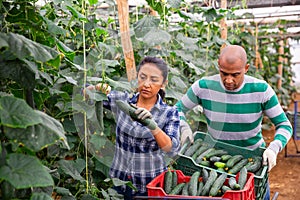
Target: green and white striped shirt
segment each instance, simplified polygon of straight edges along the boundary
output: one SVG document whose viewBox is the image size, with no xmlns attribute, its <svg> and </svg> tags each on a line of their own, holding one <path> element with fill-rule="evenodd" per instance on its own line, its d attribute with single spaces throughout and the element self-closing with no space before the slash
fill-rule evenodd
<svg viewBox="0 0 300 200">
<path fill-rule="evenodd" d="M 195 82 L 188 90 L 181 100 L 175 104 L 178 108 L 181 120 L 185 120 L 184 112 L 185 113 L 197 105 L 201 105 L 207 121 L 208 127 L 208 133 L 214 138 L 221 141 L 251 149 L 255 149 L 265 145 L 261 130 L 263 115 L 266 115 L 276 127 L 276 133 L 274 139 L 279 151 L 281 151 L 291 137 L 292 133 L 292 127 L 283 110 L 274 91 L 265 81 L 246 75 L 243 83 L 238 89 L 231 91 L 226 90 L 220 79 L 220 75 L 219 74 L 212 76 L 203 78 Z"/>
</svg>

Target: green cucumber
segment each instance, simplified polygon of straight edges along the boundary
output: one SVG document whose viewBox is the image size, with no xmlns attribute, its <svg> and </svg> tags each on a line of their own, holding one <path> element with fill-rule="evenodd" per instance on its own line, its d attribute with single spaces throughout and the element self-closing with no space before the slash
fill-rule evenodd
<svg viewBox="0 0 300 200">
<path fill-rule="evenodd" d="M 189 182 L 185 183 L 185 184 L 182 190 L 182 195 L 184 196 L 188 196 L 189 195 L 188 190 L 189 186 Z"/>
<path fill-rule="evenodd" d="M 172 178 L 172 174 L 173 175 L 171 171 L 172 170 L 169 170 L 165 172 L 164 177 L 164 190 L 166 194 L 169 194 L 171 192 L 172 188 L 172 180 L 173 182 Z"/>
<path fill-rule="evenodd" d="M 245 158 L 241 160 L 233 166 L 233 167 L 228 170 L 228 173 L 231 174 L 235 174 L 239 172 L 248 162 L 248 160 L 249 159 Z"/>
<path fill-rule="evenodd" d="M 172 187 L 173 189 L 176 185 L 177 187 L 178 178 L 176 170 L 175 169 L 172 173 Z"/>
<path fill-rule="evenodd" d="M 217 196 L 218 193 L 225 181 L 227 177 L 227 174 L 223 173 L 220 175 L 219 175 L 217 179 L 216 179 L 211 187 L 210 191 L 209 192 L 209 196 Z"/>
<path fill-rule="evenodd" d="M 246 166 L 247 171 L 254 173 L 256 172 L 261 168 L 262 164 L 262 158 L 260 157 L 254 157 L 252 162 L 249 162 L 250 164 Z"/>
<path fill-rule="evenodd" d="M 226 163 L 220 162 L 214 162 L 214 166 L 218 168 L 223 168 L 223 170 L 226 166 Z"/>
<path fill-rule="evenodd" d="M 204 183 L 204 185 L 207 181 L 209 176 L 209 171 L 208 173 L 207 169 L 203 168 L 202 171 L 202 180 Z"/>
<path fill-rule="evenodd" d="M 217 162 L 221 161 L 221 157 L 217 156 L 213 156 L 209 158 L 210 161 L 214 163 Z"/>
<path fill-rule="evenodd" d="M 211 188 L 211 187 L 217 178 L 217 176 L 218 176 L 216 171 L 215 170 L 211 170 L 209 174 L 208 180 L 206 182 L 203 187 L 201 194 L 202 196 L 206 196 L 208 195 Z"/>
<path fill-rule="evenodd" d="M 241 188 L 239 184 L 237 182 L 235 177 L 230 177 L 228 180 L 228 184 L 231 189 L 234 190 L 239 190 Z"/>
<path fill-rule="evenodd" d="M 243 156 L 241 155 L 236 155 L 232 156 L 226 163 L 226 166 L 229 168 L 231 168 L 238 162 L 243 159 Z"/>
<path fill-rule="evenodd" d="M 198 163 L 198 164 L 208 167 L 210 167 L 210 161 L 204 160 Z"/>
<path fill-rule="evenodd" d="M 214 148 L 210 148 L 206 150 L 197 157 L 195 162 L 198 163 L 202 161 L 206 154 L 207 154 L 211 151 L 216 150 Z"/>
<path fill-rule="evenodd" d="M 228 192 L 226 191 L 233 190 L 231 188 L 225 185 L 223 185 L 222 188 L 221 188 L 223 193 Z"/>
<path fill-rule="evenodd" d="M 192 155 L 193 160 L 196 160 L 198 156 L 211 147 L 206 143 L 203 143 L 201 147 Z"/>
<path fill-rule="evenodd" d="M 222 149 L 217 149 L 213 151 L 212 151 L 205 155 L 205 158 L 208 159 L 213 156 L 220 156 L 228 154 L 228 152 Z"/>
<path fill-rule="evenodd" d="M 194 143 L 188 148 L 184 154 L 185 155 L 191 157 L 200 146 L 202 145 L 203 141 L 202 139 L 196 139 L 198 140 L 194 141 Z"/>
<path fill-rule="evenodd" d="M 240 170 L 239 174 L 238 183 L 240 185 L 241 189 L 244 189 L 244 187 L 247 181 L 247 170 L 245 166 Z"/>
<path fill-rule="evenodd" d="M 227 154 L 221 156 L 221 160 L 224 162 L 228 161 L 232 156 L 233 155 Z"/>
<path fill-rule="evenodd" d="M 189 187 L 188 191 L 190 196 L 196 196 L 197 194 L 197 189 L 199 188 L 197 188 L 200 175 L 200 172 L 199 171 L 195 171 L 192 175 L 189 182 Z"/>
<path fill-rule="evenodd" d="M 200 196 L 204 185 L 204 183 L 205 182 L 202 181 L 198 182 L 198 185 L 197 196 Z"/>
<path fill-rule="evenodd" d="M 190 139 L 187 137 L 184 142 L 181 148 L 179 154 L 180 152 L 183 156 L 185 152 L 189 147 L 190 147 L 191 143 Z"/>
<path fill-rule="evenodd" d="M 180 183 L 174 187 L 169 194 L 170 195 L 176 195 L 180 194 L 180 193 L 185 185 L 185 183 Z"/>
</svg>

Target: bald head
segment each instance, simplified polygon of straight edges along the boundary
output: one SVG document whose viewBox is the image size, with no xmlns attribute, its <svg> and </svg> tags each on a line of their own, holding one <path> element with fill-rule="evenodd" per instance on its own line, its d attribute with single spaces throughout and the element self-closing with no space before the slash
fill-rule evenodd
<svg viewBox="0 0 300 200">
<path fill-rule="evenodd" d="M 244 48 L 238 45 L 230 45 L 228 46 L 227 46 L 223 49 L 222 50 L 219 56 L 219 60 L 223 60 L 222 61 L 227 63 L 230 64 L 236 63 L 237 60 L 240 60 L 245 66 L 247 62 L 247 56 L 246 52 Z"/>
</svg>

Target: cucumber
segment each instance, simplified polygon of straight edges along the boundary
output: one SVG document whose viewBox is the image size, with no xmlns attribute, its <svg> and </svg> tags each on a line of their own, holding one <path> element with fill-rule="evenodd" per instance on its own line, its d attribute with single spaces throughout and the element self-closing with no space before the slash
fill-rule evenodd
<svg viewBox="0 0 300 200">
<path fill-rule="evenodd" d="M 215 167 L 224 169 L 226 167 L 226 163 L 220 162 L 214 162 L 214 165 Z"/>
<path fill-rule="evenodd" d="M 172 178 L 172 174 L 173 175 L 171 171 L 172 170 L 169 170 L 165 172 L 164 177 L 164 192 L 165 190 L 166 194 L 169 194 L 171 192 L 172 188 L 172 180 L 173 182 Z"/>
<path fill-rule="evenodd" d="M 190 147 L 191 143 L 190 139 L 187 137 L 182 146 L 179 153 L 182 153 L 180 154 L 184 155 L 185 151 Z"/>
<path fill-rule="evenodd" d="M 221 157 L 217 156 L 213 156 L 209 158 L 209 161 L 213 162 L 213 163 L 221 161 Z"/>
<path fill-rule="evenodd" d="M 185 182 L 184 188 L 183 186 L 182 193 L 180 193 L 184 196 L 188 196 L 189 195 L 188 190 L 189 186 L 189 182 L 187 182 L 186 184 Z"/>
<path fill-rule="evenodd" d="M 209 196 L 217 196 L 218 193 L 225 181 L 227 177 L 227 174 L 223 173 L 220 175 L 219 175 L 217 179 L 216 179 L 211 187 L 210 191 L 209 192 Z"/>
<path fill-rule="evenodd" d="M 221 156 L 221 160 L 224 162 L 228 161 L 232 156 L 233 155 L 227 154 Z"/>
<path fill-rule="evenodd" d="M 172 188 L 176 187 L 177 186 L 178 178 L 176 170 L 175 169 L 172 173 Z"/>
<path fill-rule="evenodd" d="M 202 180 L 204 184 L 207 182 L 209 175 L 208 171 L 206 170 L 208 169 L 203 168 L 202 171 Z"/>
<path fill-rule="evenodd" d="M 247 170 L 245 166 L 240 170 L 239 174 L 238 183 L 240 185 L 241 189 L 244 189 L 244 187 L 247 181 Z"/>
<path fill-rule="evenodd" d="M 187 156 L 192 156 L 197 149 L 202 145 L 203 141 L 202 139 L 197 139 L 189 148 L 188 147 L 185 153 L 183 154 Z"/>
<path fill-rule="evenodd" d="M 204 183 L 205 182 L 202 181 L 198 182 L 198 185 L 197 196 L 200 196 L 204 185 Z"/>
<path fill-rule="evenodd" d="M 239 172 L 248 162 L 248 160 L 249 159 L 245 158 L 241 160 L 237 163 L 230 169 L 229 169 L 228 173 L 231 174 L 235 174 Z"/>
<path fill-rule="evenodd" d="M 235 177 L 230 177 L 228 180 L 228 184 L 231 189 L 234 190 L 239 190 L 241 188 L 239 184 L 237 182 Z"/>
<path fill-rule="evenodd" d="M 198 164 L 208 167 L 210 167 L 210 161 L 204 160 L 198 163 Z"/>
<path fill-rule="evenodd" d="M 247 171 L 254 173 L 256 172 L 261 168 L 262 164 L 262 158 L 260 157 L 255 157 L 252 162 L 249 162 L 250 164 L 246 166 Z"/>
<path fill-rule="evenodd" d="M 216 150 L 214 148 L 210 148 L 206 150 L 197 157 L 195 162 L 198 163 L 202 161 L 206 154 L 207 154 L 211 151 Z"/>
<path fill-rule="evenodd" d="M 226 191 L 233 190 L 231 188 L 225 185 L 223 185 L 222 188 L 221 188 L 223 193 L 228 192 Z"/>
<path fill-rule="evenodd" d="M 241 155 L 236 155 L 232 156 L 226 163 L 226 166 L 229 168 L 231 168 L 238 162 L 243 159 L 243 156 Z"/>
<path fill-rule="evenodd" d="M 207 145 L 209 144 L 205 143 L 203 144 L 202 145 L 197 151 L 196 149 L 196 151 L 192 156 L 193 159 L 196 160 L 198 156 L 211 147 Z"/>
<path fill-rule="evenodd" d="M 202 196 L 206 196 L 208 195 L 211 188 L 211 187 L 217 178 L 217 176 L 218 176 L 216 171 L 215 170 L 211 170 L 209 174 L 208 180 L 206 182 L 203 187 L 201 194 Z"/>
<path fill-rule="evenodd" d="M 199 188 L 197 188 L 200 175 L 200 172 L 199 171 L 195 171 L 192 175 L 189 182 L 189 187 L 188 192 L 190 196 L 196 196 L 197 194 L 197 189 Z"/>
<path fill-rule="evenodd" d="M 205 158 L 208 159 L 213 156 L 220 156 L 228 154 L 228 152 L 222 149 L 219 149 L 212 151 L 205 155 Z"/>
<path fill-rule="evenodd" d="M 169 194 L 170 195 L 176 195 L 180 194 L 180 193 L 185 185 L 185 183 L 180 183 L 178 184 L 173 188 Z"/>
</svg>

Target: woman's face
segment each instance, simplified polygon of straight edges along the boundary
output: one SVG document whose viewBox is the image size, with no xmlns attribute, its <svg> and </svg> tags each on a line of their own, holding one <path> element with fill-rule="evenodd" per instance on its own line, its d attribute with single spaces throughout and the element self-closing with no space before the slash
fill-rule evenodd
<svg viewBox="0 0 300 200">
<path fill-rule="evenodd" d="M 141 97 L 144 98 L 156 98 L 156 96 L 159 91 L 164 85 L 162 73 L 160 69 L 154 64 L 150 63 L 147 63 L 142 66 L 141 67 L 138 73 L 138 93 L 139 91 Z"/>
</svg>

